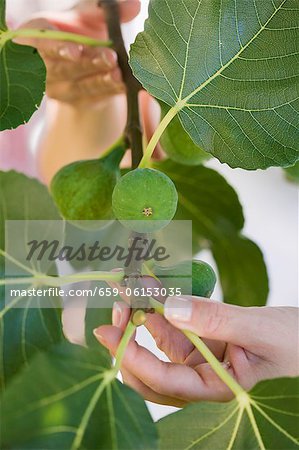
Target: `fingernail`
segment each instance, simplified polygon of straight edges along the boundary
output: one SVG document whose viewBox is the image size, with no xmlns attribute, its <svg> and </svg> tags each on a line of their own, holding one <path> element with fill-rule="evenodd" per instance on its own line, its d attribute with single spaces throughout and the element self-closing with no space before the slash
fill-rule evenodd
<svg viewBox="0 0 299 450">
<path fill-rule="evenodd" d="M 109 53 L 109 57 L 108 55 L 104 50 L 100 55 L 96 56 L 92 59 L 92 64 L 96 66 L 100 66 L 104 65 L 108 68 L 112 68 L 115 66 L 116 62 L 116 57 L 112 54 L 114 53 Z"/>
<path fill-rule="evenodd" d="M 114 326 L 118 327 L 121 325 L 122 319 L 122 309 L 120 306 L 118 302 L 115 302 L 113 306 L 112 317 L 112 322 Z"/>
<path fill-rule="evenodd" d="M 103 78 L 103 81 L 106 83 L 108 83 L 112 81 L 111 73 L 110 72 L 106 74 L 105 74 Z"/>
<path fill-rule="evenodd" d="M 117 54 L 113 51 L 109 50 L 107 51 L 103 51 L 102 54 L 102 58 L 104 62 L 107 66 L 111 68 L 115 66 L 117 62 Z"/>
<path fill-rule="evenodd" d="M 103 337 L 100 332 L 100 328 L 95 328 L 93 331 L 94 336 L 102 343 L 106 342 L 105 341 Z"/>
<path fill-rule="evenodd" d="M 164 314 L 167 319 L 182 322 L 187 322 L 191 320 L 192 314 L 192 301 L 188 299 L 181 297 L 167 297 L 164 307 Z"/>
<path fill-rule="evenodd" d="M 108 57 L 106 53 L 104 52 L 103 51 L 102 58 L 102 59 L 104 63 L 107 67 L 112 68 L 114 64 L 113 63 Z"/>
<path fill-rule="evenodd" d="M 97 56 L 98 57 L 94 57 L 92 60 L 92 64 L 96 66 L 101 66 L 103 61 L 103 59 L 101 57 Z"/>
<path fill-rule="evenodd" d="M 65 59 L 73 59 L 72 55 L 71 54 L 70 49 L 67 47 L 63 47 L 58 50 L 58 52 L 59 56 Z"/>
<path fill-rule="evenodd" d="M 58 52 L 59 56 L 65 59 L 76 61 L 79 59 L 82 52 L 83 47 L 81 46 L 73 45 L 69 44 L 68 46 L 64 46 L 60 48 L 59 48 Z"/>
</svg>

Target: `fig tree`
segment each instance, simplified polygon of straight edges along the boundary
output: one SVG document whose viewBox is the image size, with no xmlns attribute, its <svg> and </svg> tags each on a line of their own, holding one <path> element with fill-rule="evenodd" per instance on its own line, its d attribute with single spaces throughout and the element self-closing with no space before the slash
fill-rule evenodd
<svg viewBox="0 0 299 450">
<path fill-rule="evenodd" d="M 165 226 L 171 221 L 175 214 L 177 206 L 178 195 L 175 186 L 169 177 L 158 170 L 145 168 L 146 169 L 138 169 L 131 171 L 122 177 L 117 183 L 113 193 L 112 200 L 113 210 L 116 218 L 125 226 L 137 232 L 148 232 L 155 231 Z"/>
</svg>

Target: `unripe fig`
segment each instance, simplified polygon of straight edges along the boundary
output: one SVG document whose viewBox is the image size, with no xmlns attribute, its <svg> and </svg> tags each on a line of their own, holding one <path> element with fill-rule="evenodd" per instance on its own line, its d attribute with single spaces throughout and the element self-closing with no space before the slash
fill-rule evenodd
<svg viewBox="0 0 299 450">
<path fill-rule="evenodd" d="M 69 221 L 94 220 L 108 220 L 113 218 L 113 214 L 111 204 L 112 193 L 117 180 L 117 174 L 114 170 L 107 166 L 100 160 L 88 160 L 75 162 L 64 167 L 55 175 L 52 181 L 50 189 L 55 202 L 64 218 Z"/>
<path fill-rule="evenodd" d="M 192 295 L 205 297 L 210 298 L 214 290 L 217 280 L 216 275 L 213 269 L 210 265 L 203 261 L 199 260 L 192 260 Z"/>
<path fill-rule="evenodd" d="M 175 187 L 172 181 L 168 176 L 157 170 L 145 168 L 146 169 L 138 169 L 131 171 L 122 177 L 117 183 L 113 193 L 112 200 L 113 210 L 116 218 L 125 226 L 137 232 L 148 232 L 155 231 L 164 227 L 171 221 L 175 214 L 177 206 L 178 195 Z"/>
<path fill-rule="evenodd" d="M 153 270 L 154 274 L 160 279 L 165 288 L 180 288 L 182 294 L 209 298 L 212 294 L 217 280 L 213 268 L 205 262 L 200 260 L 193 260 L 190 265 L 190 261 L 184 261 L 172 267 L 161 267 L 156 265 Z M 190 277 L 192 271 L 192 285 Z"/>
</svg>

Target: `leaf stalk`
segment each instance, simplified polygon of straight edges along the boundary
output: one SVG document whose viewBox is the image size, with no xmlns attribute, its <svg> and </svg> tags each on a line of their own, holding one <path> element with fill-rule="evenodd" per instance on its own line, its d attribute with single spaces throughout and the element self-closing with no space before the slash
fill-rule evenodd
<svg viewBox="0 0 299 450">
<path fill-rule="evenodd" d="M 95 271 L 89 272 L 77 273 L 65 276 L 49 276 L 39 273 L 36 274 L 32 277 L 23 277 L 9 278 L 0 280 L 0 286 L 17 285 L 27 284 L 32 285 L 45 285 L 53 287 L 58 287 L 69 284 L 82 282 L 83 281 L 100 281 L 119 282 L 123 279 L 124 275 L 124 271 L 112 272 Z"/>
<path fill-rule="evenodd" d="M 0 40 L 2 46 L 8 41 L 17 38 L 26 38 L 49 39 L 67 41 L 89 46 L 108 47 L 112 47 L 112 41 L 108 40 L 99 40 L 83 35 L 68 32 L 52 30 L 42 29 L 30 29 L 20 28 L 22 29 L 3 31 L 5 32 L 1 33 Z"/>
<path fill-rule="evenodd" d="M 115 375 L 117 374 L 121 367 L 125 352 L 128 345 L 136 329 L 136 324 L 135 326 L 131 320 L 128 323 L 126 328 L 119 345 L 116 352 L 115 359 L 115 364 L 113 368 L 114 372 L 115 370 Z"/>
<path fill-rule="evenodd" d="M 139 168 L 144 168 L 149 167 L 150 163 L 150 160 L 155 149 L 162 135 L 169 124 L 176 115 L 178 113 L 178 109 L 176 107 L 172 107 L 167 113 L 158 126 L 154 133 L 145 150 L 143 157 L 140 162 L 139 164 Z"/>
</svg>

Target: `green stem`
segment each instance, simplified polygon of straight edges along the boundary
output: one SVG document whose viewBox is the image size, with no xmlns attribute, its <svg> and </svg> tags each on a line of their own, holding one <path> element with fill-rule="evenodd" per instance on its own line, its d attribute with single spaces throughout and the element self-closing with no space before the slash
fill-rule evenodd
<svg viewBox="0 0 299 450">
<path fill-rule="evenodd" d="M 250 422 L 253 429 L 260 448 L 260 450 L 266 450 L 266 448 L 263 441 L 261 436 L 260 431 L 256 422 L 252 409 L 250 404 L 246 405 L 246 410 L 249 417 Z"/>
<path fill-rule="evenodd" d="M 195 334 L 187 330 L 181 330 L 184 334 L 193 344 L 206 360 L 210 364 L 214 371 L 219 377 L 229 388 L 233 392 L 236 397 L 244 396 L 244 394 L 247 396 L 246 392 L 244 390 L 228 372 L 223 368 L 221 364 L 215 356 L 202 340 Z M 163 305 L 159 302 L 151 298 L 150 301 L 151 304 L 159 314 L 164 315 L 164 309 Z"/>
<path fill-rule="evenodd" d="M 197 349 L 211 366 L 215 372 L 219 377 L 229 388 L 233 392 L 236 397 L 244 393 L 244 390 L 226 370 L 222 366 L 220 362 L 202 340 L 202 339 L 192 332 L 188 330 L 181 330 L 184 334 L 194 345 Z"/>
<path fill-rule="evenodd" d="M 116 374 L 120 369 L 124 356 L 125 352 L 130 340 L 134 333 L 136 329 L 136 326 L 132 323 L 131 319 L 128 323 L 117 350 L 115 358 L 115 364 L 113 370 L 114 370 Z"/>
<path fill-rule="evenodd" d="M 91 272 L 85 272 L 81 273 L 73 274 L 66 276 L 57 277 L 53 276 L 49 276 L 42 274 L 37 274 L 33 277 L 28 277 L 12 278 L 8 279 L 0 280 L 0 286 L 2 285 L 39 284 L 55 287 L 58 287 L 63 285 L 85 281 L 106 281 L 119 282 L 123 279 L 124 275 L 124 271 L 114 272 L 95 271 Z"/>
<path fill-rule="evenodd" d="M 178 113 L 179 109 L 178 107 L 172 107 L 168 112 L 162 120 L 155 131 L 144 152 L 143 158 L 142 159 L 139 164 L 139 168 L 144 168 L 149 166 L 152 155 L 162 135 L 167 127 L 171 121 L 176 115 Z"/>
<path fill-rule="evenodd" d="M 4 42 L 11 40 L 15 38 L 27 38 L 50 39 L 55 40 L 68 41 L 81 44 L 90 46 L 107 47 L 112 47 L 112 43 L 110 40 L 106 41 L 94 39 L 87 36 L 73 33 L 60 31 L 41 29 L 27 29 L 23 28 L 25 29 L 10 30 L 3 32 L 2 38 Z"/>
</svg>

